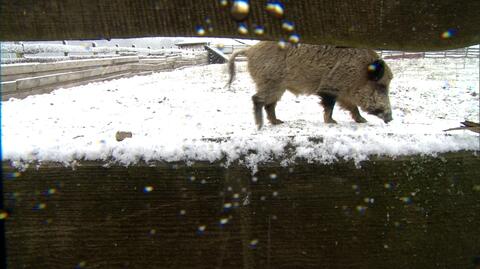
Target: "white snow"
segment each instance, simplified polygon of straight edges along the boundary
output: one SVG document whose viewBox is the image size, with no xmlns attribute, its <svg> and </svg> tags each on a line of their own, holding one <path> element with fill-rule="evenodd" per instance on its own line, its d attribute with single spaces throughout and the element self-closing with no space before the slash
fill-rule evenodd
<svg viewBox="0 0 480 269">
<path fill-rule="evenodd" d="M 23 100 L 11 99 L 2 103 L 2 126 L 3 158 L 18 166 L 22 163 L 52 161 L 68 164 L 77 160 L 102 160 L 130 165 L 140 161 L 220 161 L 227 165 L 234 161 L 240 161 L 255 171 L 258 164 L 279 159 L 284 166 L 293 163 L 298 158 L 312 162 L 329 163 L 340 159 L 353 160 L 357 164 L 373 155 L 397 156 L 415 154 L 428 154 L 464 150 L 479 150 L 479 135 L 468 131 L 443 132 L 445 129 L 459 126 L 461 121 L 468 120 L 479 121 L 479 72 L 477 59 L 411 59 L 388 61 L 394 73 L 390 95 L 394 120 L 388 125 L 376 117 L 361 113 L 369 122 L 365 124 L 356 124 L 346 112 L 336 107 L 333 114 L 338 124 L 323 124 L 323 111 L 315 96 L 295 96 L 287 92 L 277 106 L 277 116 L 286 123 L 276 126 L 267 125 L 260 131 L 256 130 L 253 119 L 251 97 L 255 88 L 244 63 L 237 63 L 238 75 L 230 90 L 224 87 L 227 80 L 225 65 L 215 65 L 191 67 L 173 71 L 96 83 L 65 89 L 59 89 L 49 94 L 31 96 Z M 133 132 L 133 137 L 117 142 L 114 137 L 117 131 Z"/>
</svg>

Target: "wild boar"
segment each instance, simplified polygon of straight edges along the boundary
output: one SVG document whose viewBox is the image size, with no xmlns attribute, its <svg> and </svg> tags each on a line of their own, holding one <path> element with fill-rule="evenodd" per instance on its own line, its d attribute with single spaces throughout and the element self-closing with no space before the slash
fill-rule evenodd
<svg viewBox="0 0 480 269">
<path fill-rule="evenodd" d="M 256 85 L 257 91 L 252 97 L 256 124 L 260 130 L 263 124 L 262 107 L 266 110 L 268 120 L 273 124 L 279 124 L 283 122 L 276 117 L 275 108 L 277 103 L 287 89 L 295 95 L 318 95 L 321 99 L 321 104 L 324 109 L 324 122 L 329 123 L 337 123 L 332 117 L 333 108 L 336 102 L 343 108 L 349 111 L 356 122 L 361 123 L 367 122 L 360 114 L 358 107 L 370 114 L 376 115 L 387 123 L 392 120 L 392 115 L 389 98 L 389 85 L 393 76 L 389 66 L 371 49 L 346 48 L 327 45 L 314 45 L 302 44 L 298 46 L 292 46 L 280 47 L 277 42 L 263 41 L 247 49 L 234 52 L 228 63 L 230 78 L 228 83 L 229 87 L 235 76 L 235 58 L 239 55 L 246 55 L 248 62 L 248 70 Z"/>
</svg>

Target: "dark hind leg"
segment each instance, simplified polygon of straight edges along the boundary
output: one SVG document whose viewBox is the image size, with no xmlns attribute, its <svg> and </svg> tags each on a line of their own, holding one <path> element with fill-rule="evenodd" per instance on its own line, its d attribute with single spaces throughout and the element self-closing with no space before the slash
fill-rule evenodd
<svg viewBox="0 0 480 269">
<path fill-rule="evenodd" d="M 270 104 L 269 104 L 265 106 L 265 109 L 267 114 L 267 118 L 271 124 L 275 125 L 283 123 L 284 122 L 276 118 L 275 109 L 277 102 L 275 102 Z"/>
<path fill-rule="evenodd" d="M 252 98 L 254 111 L 254 115 L 256 126 L 257 124 L 258 129 L 261 129 L 263 125 L 263 114 L 262 109 L 265 105 L 264 101 L 256 94 L 252 96 Z"/>
<path fill-rule="evenodd" d="M 323 106 L 324 110 L 324 122 L 327 123 L 337 123 L 332 117 L 333 111 L 336 101 L 336 97 L 333 95 L 325 93 L 320 93 L 319 95 L 321 98 L 321 105 Z"/>
</svg>

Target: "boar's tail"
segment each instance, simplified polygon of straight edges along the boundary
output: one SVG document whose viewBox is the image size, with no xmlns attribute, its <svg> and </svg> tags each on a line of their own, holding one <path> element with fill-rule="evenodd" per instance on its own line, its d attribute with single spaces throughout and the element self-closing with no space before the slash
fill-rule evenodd
<svg viewBox="0 0 480 269">
<path fill-rule="evenodd" d="M 249 49 L 242 49 L 244 50 L 239 50 L 234 52 L 231 56 L 228 63 L 229 81 L 228 81 L 226 86 L 230 87 L 231 85 L 231 84 L 235 78 L 235 72 L 236 74 L 235 67 L 235 58 L 239 55 L 244 55 L 247 51 Z"/>
</svg>

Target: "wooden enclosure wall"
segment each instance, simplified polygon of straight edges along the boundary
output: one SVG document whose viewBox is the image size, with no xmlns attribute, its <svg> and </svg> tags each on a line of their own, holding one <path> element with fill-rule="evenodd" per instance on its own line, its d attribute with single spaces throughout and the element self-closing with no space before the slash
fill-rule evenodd
<svg viewBox="0 0 480 269">
<path fill-rule="evenodd" d="M 480 254 L 480 157 L 468 152 L 460 152 L 431 157 L 376 158 L 363 164 L 359 170 L 350 162 L 340 162 L 329 165 L 300 164 L 283 168 L 276 164 L 263 165 L 254 179 L 248 169 L 237 165 L 225 168 L 217 164 L 197 163 L 190 167 L 180 164 L 166 164 L 102 167 L 101 163 L 81 163 L 75 170 L 52 164 L 43 164 L 39 169 L 31 168 L 18 173 L 4 162 L 5 203 L 11 215 L 6 222 L 8 268 L 105 268 L 373 268 L 471 268 L 474 257 Z"/>
</svg>

